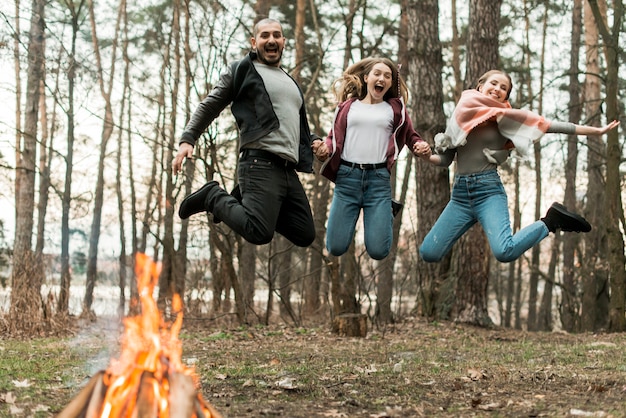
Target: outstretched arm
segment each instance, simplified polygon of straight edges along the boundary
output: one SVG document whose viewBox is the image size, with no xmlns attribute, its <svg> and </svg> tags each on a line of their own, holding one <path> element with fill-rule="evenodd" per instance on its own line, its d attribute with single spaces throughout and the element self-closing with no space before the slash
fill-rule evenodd
<svg viewBox="0 0 626 418">
<path fill-rule="evenodd" d="M 575 125 L 575 133 L 578 135 L 602 135 L 611 130 L 617 127 L 621 123 L 615 120 L 607 125 L 602 127 L 598 127 L 583 125 Z"/>
</svg>

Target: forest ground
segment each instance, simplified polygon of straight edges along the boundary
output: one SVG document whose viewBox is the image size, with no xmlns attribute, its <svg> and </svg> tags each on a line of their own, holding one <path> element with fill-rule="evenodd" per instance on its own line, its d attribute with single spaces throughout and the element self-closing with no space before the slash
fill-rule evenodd
<svg viewBox="0 0 626 418">
<path fill-rule="evenodd" d="M 370 329 L 367 338 L 346 338 L 333 335 L 327 326 L 314 328 L 272 327 L 216 327 L 214 322 L 187 321 L 182 330 L 183 362 L 194 367 L 200 381 L 202 397 L 226 417 L 575 417 L 626 417 L 626 334 L 587 334 L 537 333 L 498 328 L 488 329 L 412 318 L 384 329 Z M 0 339 L 0 417 L 49 417 L 57 414 L 71 401 L 96 371 L 108 368 L 109 360 L 118 354 L 121 328 L 116 320 L 100 320 L 68 337 L 27 339 Z"/>
</svg>

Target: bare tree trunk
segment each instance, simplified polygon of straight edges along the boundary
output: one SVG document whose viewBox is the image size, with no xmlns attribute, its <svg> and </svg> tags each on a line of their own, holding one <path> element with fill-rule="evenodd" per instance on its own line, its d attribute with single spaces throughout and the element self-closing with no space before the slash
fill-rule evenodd
<svg viewBox="0 0 626 418">
<path fill-rule="evenodd" d="M 174 191 L 175 181 L 173 177 L 171 164 L 165 163 L 164 168 L 165 193 L 164 197 L 166 202 L 163 223 L 164 230 L 162 239 L 163 249 L 162 267 L 159 279 L 159 302 L 162 307 L 176 294 L 184 297 L 185 287 L 184 276 L 180 275 L 176 261 L 176 256 L 174 246 L 174 215 L 175 204 Z M 180 39 L 181 35 L 180 24 L 180 0 L 176 0 L 172 2 L 172 18 L 171 39 L 165 53 L 164 60 L 173 73 L 171 74 L 170 99 L 170 110 L 164 161 L 169 162 L 174 159 L 174 150 L 176 146 L 176 125 L 178 106 L 181 63 L 180 48 Z"/>
<path fill-rule="evenodd" d="M 393 221 L 393 236 L 392 245 L 388 256 L 383 260 L 379 264 L 377 286 L 376 311 L 376 319 L 379 324 L 386 324 L 394 321 L 391 305 L 392 305 L 394 282 L 394 272 L 397 256 L 398 241 L 402 222 L 402 209 L 395 217 Z M 398 51 L 400 71 L 408 66 L 408 44 L 406 36 L 398 35 Z M 401 202 L 405 202 L 412 166 L 412 155 L 410 152 L 406 163 L 399 198 Z M 401 0 L 401 9 L 402 7 L 400 22 L 399 34 L 408 34 L 408 17 L 407 12 L 408 4 L 408 0 Z M 397 164 L 393 169 L 391 177 L 392 196 L 396 196 L 397 173 Z"/>
<path fill-rule="evenodd" d="M 83 315 L 92 315 L 91 308 L 93 301 L 93 292 L 97 276 L 97 264 L 104 191 L 104 167 L 108 142 L 112 135 L 113 129 L 113 116 L 111 100 L 111 94 L 115 72 L 116 52 L 121 16 L 122 3 L 118 9 L 118 16 L 116 22 L 114 38 L 112 44 L 111 66 L 108 70 L 109 76 L 108 82 L 105 86 L 103 70 L 100 54 L 99 40 L 97 34 L 95 13 L 93 1 L 89 1 L 89 14 L 91 26 L 92 43 L 96 60 L 96 71 L 98 75 L 98 81 L 100 92 L 105 104 L 105 113 L 103 118 L 96 185 L 94 196 L 94 204 L 87 260 L 87 265 L 85 295 L 83 303 Z"/>
<path fill-rule="evenodd" d="M 346 39 L 345 44 L 345 52 L 343 58 L 343 68 L 345 69 L 349 66 L 351 57 L 352 45 L 352 41 L 354 30 L 353 24 L 355 15 L 358 10 L 358 8 L 356 0 L 349 0 L 348 7 L 348 14 L 345 20 L 346 31 L 345 32 Z"/>
<path fill-rule="evenodd" d="M 127 136 L 126 144 L 127 148 L 128 178 L 130 193 L 130 201 L 131 239 L 132 245 L 130 270 L 133 272 L 133 277 L 130 281 L 129 286 L 130 291 L 129 312 L 134 315 L 140 313 L 136 310 L 139 306 L 139 297 L 137 283 L 134 276 L 136 255 L 138 250 L 139 242 L 137 223 L 138 223 L 137 210 L 137 202 L 133 164 L 133 149 L 131 144 L 132 108 L 132 94 L 130 90 L 128 93 L 128 115 L 126 128 Z M 125 66 L 128 67 L 130 63 L 126 47 L 123 54 Z M 125 36 L 127 39 L 128 31 L 127 20 L 125 23 Z"/>
<path fill-rule="evenodd" d="M 294 310 L 291 302 L 292 284 L 292 277 L 294 277 L 291 256 L 293 245 L 281 235 L 276 235 L 270 246 L 272 252 L 271 257 L 274 272 L 270 275 L 277 277 L 278 292 L 280 297 L 279 313 L 283 316 L 294 316 Z"/>
<path fill-rule="evenodd" d="M 389 255 L 379 263 L 379 276 L 377 282 L 376 317 L 377 321 L 381 324 L 385 324 L 394 322 L 393 314 L 391 305 L 392 305 L 394 282 L 394 274 L 397 257 L 397 252 L 401 226 L 403 209 L 401 209 L 394 219 L 393 224 L 393 240 L 391 249 Z M 399 198 L 400 202 L 405 202 L 413 163 L 412 154 L 409 154 L 406 163 Z M 396 181 L 395 169 L 391 179 L 394 185 Z"/>
<path fill-rule="evenodd" d="M 192 79 L 192 71 L 190 64 L 193 58 L 193 54 L 190 43 L 191 30 L 189 0 L 182 0 L 182 11 L 184 20 L 183 29 L 184 34 L 182 47 L 184 55 L 183 64 L 185 69 L 183 98 L 184 116 L 185 126 L 188 122 L 191 114 L 191 106 L 190 102 Z M 186 220 L 180 223 L 180 231 L 178 237 L 178 247 L 174 254 L 174 258 L 173 262 L 176 273 L 184 281 L 187 276 L 188 269 L 187 262 L 187 246 L 188 240 L 189 222 Z M 173 201 L 177 201 L 178 193 L 184 189 L 187 195 L 191 193 L 191 184 L 195 171 L 192 163 L 185 166 L 186 172 L 184 187 L 174 191 Z"/>
<path fill-rule="evenodd" d="M 605 192 L 608 210 L 607 219 L 612 219 L 613 223 L 608 223 L 606 231 L 608 238 L 608 258 L 611 296 L 609 308 L 609 331 L 614 332 L 622 332 L 626 330 L 626 317 L 624 313 L 626 309 L 626 257 L 624 253 L 624 240 L 621 230 L 626 227 L 621 197 L 621 177 L 619 168 L 622 160 L 621 146 L 619 140 L 618 129 L 607 132 L 607 162 Z M 606 114 L 609 121 L 617 119 L 619 115 L 618 97 L 619 63 L 623 50 L 620 46 L 619 39 L 625 12 L 623 2 L 619 0 L 613 0 L 613 26 L 610 32 L 605 20 L 602 16 L 597 0 L 588 0 L 605 46 L 605 56 L 607 64 L 606 79 Z"/>
<path fill-rule="evenodd" d="M 452 68 L 455 83 L 453 88 L 454 96 L 454 101 L 458 102 L 463 90 L 463 83 L 461 74 L 460 53 L 461 48 L 460 45 L 461 41 L 459 36 L 457 22 L 457 4 L 456 0 L 451 0 L 451 12 L 452 38 L 451 42 L 452 58 Z"/>
<path fill-rule="evenodd" d="M 61 276 L 59 297 L 57 304 L 57 308 L 59 312 L 67 312 L 69 308 L 69 291 L 71 279 L 69 247 L 70 233 L 69 226 L 70 206 L 72 198 L 71 194 L 73 162 L 74 128 L 74 93 L 76 62 L 76 45 L 84 0 L 77 3 L 67 3 L 71 15 L 72 35 L 72 39 L 70 49 L 68 76 L 68 99 L 67 116 L 68 122 L 66 168 L 64 190 L 62 200 L 61 245 Z"/>
<path fill-rule="evenodd" d="M 43 320 L 41 293 L 41 275 L 33 274 L 35 267 L 40 264 L 34 259 L 31 246 L 34 220 L 34 199 L 39 100 L 41 83 L 44 77 L 43 70 L 44 52 L 45 2 L 40 0 L 33 0 L 28 45 L 27 93 L 25 107 L 25 117 L 23 134 L 17 136 L 16 155 L 19 159 L 16 162 L 16 215 L 13 260 L 11 300 L 9 315 L 9 329 L 14 332 L 20 330 L 28 332 L 35 332 L 41 329 Z"/>
<path fill-rule="evenodd" d="M 126 230 L 125 225 L 124 194 L 122 185 L 123 157 L 124 144 L 123 143 L 124 133 L 121 128 L 118 132 L 118 141 L 116 153 L 116 191 L 118 203 L 118 217 L 120 237 L 119 278 L 119 285 L 120 295 L 118 305 L 118 317 L 123 318 L 125 311 L 125 306 L 126 296 L 125 291 L 127 283 Z M 129 64 L 128 60 L 124 60 L 123 92 L 119 116 L 120 126 L 123 126 L 125 107 L 127 98 L 130 94 L 129 77 Z M 121 19 L 124 24 L 124 33 L 122 45 L 122 55 L 126 56 L 128 47 L 127 28 L 127 20 L 126 1 L 122 0 L 120 4 L 120 9 Z"/>
<path fill-rule="evenodd" d="M 528 331 L 533 331 L 537 330 L 537 312 L 538 288 L 540 269 L 540 262 L 541 246 L 537 245 L 532 248 L 531 253 L 529 289 L 529 301 L 527 327 Z M 546 0 L 544 3 L 544 12 L 542 22 L 542 30 L 540 60 L 540 68 L 538 102 L 538 113 L 543 114 L 543 94 L 545 67 L 545 60 L 546 42 L 548 22 L 548 4 Z M 535 192 L 535 202 L 534 219 L 540 219 L 542 212 L 542 163 L 541 144 L 537 140 L 533 145 L 534 152 L 536 185 Z M 528 96 L 533 98 L 532 84 L 530 78 L 527 80 L 528 90 Z M 527 63 L 528 73 L 530 73 L 530 54 L 528 54 Z M 530 49 L 531 42 L 526 31 L 526 43 Z M 530 23 L 527 19 L 528 28 L 530 28 Z"/>
<path fill-rule="evenodd" d="M 247 322 L 254 311 L 255 282 L 256 278 L 256 270 L 257 246 L 239 238 L 237 241 L 237 245 L 240 250 L 239 263 L 239 274 L 242 292 L 241 294 L 242 300 L 242 304 L 245 308 L 243 315 Z"/>
<path fill-rule="evenodd" d="M 311 198 L 313 215 L 316 228 L 316 237 L 311 249 L 309 267 L 309 274 L 305 279 L 303 286 L 304 290 L 304 314 L 307 318 L 319 312 L 321 304 L 320 301 L 320 292 L 326 264 L 324 257 L 325 226 L 327 218 L 327 210 L 330 198 L 330 193 L 332 186 L 330 182 L 322 176 L 315 176 L 312 187 L 313 193 Z M 317 161 L 315 171 L 319 172 L 320 165 Z"/>
<path fill-rule="evenodd" d="M 541 301 L 538 317 L 537 326 L 537 331 L 552 331 L 553 326 L 552 313 L 552 303 L 554 283 L 556 268 L 559 256 L 559 236 L 553 242 L 551 250 L 551 256 L 548 271 L 548 276 L 545 280 L 544 288 Z"/>
<path fill-rule="evenodd" d="M 425 141 L 433 146 L 435 134 L 445 131 L 446 118 L 443 110 L 443 88 L 440 75 L 443 69 L 442 48 L 439 38 L 438 16 L 439 12 L 438 1 L 434 0 L 423 1 L 409 0 L 407 6 L 409 37 L 409 80 L 412 87 L 411 96 L 412 120 L 415 127 Z M 421 243 L 450 198 L 449 169 L 436 167 L 416 159 L 415 166 L 417 215 L 418 219 L 416 235 L 417 242 Z M 417 263 L 418 297 L 416 305 L 421 308 L 421 314 L 430 318 L 437 317 L 445 319 L 450 309 L 446 300 L 440 297 L 440 285 L 449 276 L 450 254 L 438 263 L 426 263 L 419 258 Z"/>
<path fill-rule="evenodd" d="M 38 215 L 37 222 L 37 232 L 35 248 L 35 252 L 38 258 L 41 258 L 43 252 L 45 236 L 45 218 L 49 198 L 50 174 L 49 163 L 51 159 L 48 152 L 51 148 L 48 143 L 52 143 L 52 138 L 48 129 L 48 112 L 46 102 L 46 92 L 44 80 L 40 84 L 40 98 L 39 102 L 40 110 L 39 109 L 41 132 L 41 139 L 39 145 L 39 171 L 40 175 L 39 186 L 39 200 L 37 206 L 37 211 Z M 42 71 L 45 75 L 45 61 Z M 41 279 L 43 283 L 43 276 Z"/>
<path fill-rule="evenodd" d="M 523 283 L 521 279 L 521 267 L 520 263 L 515 263 L 516 271 L 512 272 L 516 278 L 515 282 L 516 290 L 515 288 L 514 307 L 514 328 L 520 330 L 522 329 L 522 322 L 521 317 L 522 303 Z"/>
<path fill-rule="evenodd" d="M 20 33 L 21 35 L 20 24 L 21 19 L 20 10 L 21 0 L 14 0 L 15 7 L 14 11 L 15 15 L 14 23 L 15 29 L 15 33 L 13 47 L 14 56 L 15 94 L 16 101 L 15 106 L 15 158 L 16 166 L 21 160 L 21 147 L 23 131 L 22 128 L 22 91 L 21 68 L 21 61 L 20 56 L 21 42 Z M 16 172 L 14 187 L 15 185 L 15 195 L 18 196 L 20 189 L 19 185 L 20 175 Z M 43 53 L 45 44 L 44 38 L 36 41 L 41 43 L 37 46 Z M 18 209 L 16 204 L 16 210 L 15 215 L 17 219 Z M 32 0 L 32 5 L 36 4 L 35 0 Z M 29 48 L 32 41 L 29 39 Z M 33 24 L 31 16 L 31 25 Z M 33 7 L 33 12 L 36 10 Z M 42 20 L 46 17 L 44 16 Z"/>
<path fill-rule="evenodd" d="M 54 139 L 56 135 L 58 123 L 57 121 L 58 97 L 60 78 L 60 65 L 63 53 L 61 50 L 56 61 L 54 70 L 55 76 L 54 86 L 52 90 L 54 98 L 50 119 L 41 115 L 42 129 L 42 135 L 40 161 L 40 178 L 39 193 L 38 212 L 37 235 L 35 250 L 39 258 L 43 253 L 45 245 L 45 236 L 46 216 L 49 198 L 49 191 L 51 183 L 51 172 L 50 168 L 55 154 L 54 149 Z M 41 113 L 48 113 L 44 98 L 42 101 Z M 42 82 L 41 90 L 41 94 L 45 96 L 45 86 Z M 44 121 L 49 128 L 43 127 Z"/>
<path fill-rule="evenodd" d="M 489 257 L 485 255 L 489 248 L 485 235 L 480 225 L 475 225 L 462 237 L 457 245 L 458 280 L 456 294 L 456 305 L 454 310 L 457 314 L 455 320 L 483 326 L 490 326 L 492 322 L 488 315 L 487 306 L 488 297 L 487 293 L 489 276 Z M 470 0 L 470 7 L 465 84 L 467 88 L 474 86 L 480 75 L 489 70 L 499 67 L 498 35 L 499 31 L 501 0 Z M 480 291 L 482 294 L 473 294 Z"/>
<path fill-rule="evenodd" d="M 464 275 L 458 274 L 459 277 L 456 289 L 456 301 L 452 312 L 452 316 L 456 322 L 464 323 L 484 327 L 492 326 L 492 322 L 488 314 L 487 308 L 488 298 L 487 292 L 488 280 L 481 278 L 488 278 L 489 271 L 484 269 L 489 268 L 490 249 L 484 240 L 474 243 L 474 247 L 467 245 L 458 247 L 456 255 L 453 259 L 453 263 L 456 271 L 462 271 Z"/>
<path fill-rule="evenodd" d="M 521 290 L 522 282 L 521 276 L 517 272 L 518 261 L 516 260 L 507 266 L 508 273 L 507 284 L 507 293 L 504 325 L 507 327 L 511 327 L 511 322 L 513 307 L 515 307 L 515 319 L 519 318 L 519 299 Z M 514 233 L 520 230 L 521 224 L 521 216 L 519 196 L 520 195 L 519 162 L 515 161 L 513 164 L 513 174 L 515 189 L 515 200 L 513 212 L 513 221 L 512 230 Z M 516 319 L 516 329 L 518 324 Z"/>
<path fill-rule="evenodd" d="M 582 293 L 580 327 L 580 331 L 596 331 L 608 327 L 608 305 L 609 301 L 608 288 L 609 279 L 608 262 L 608 236 L 606 229 L 608 220 L 608 197 L 605 193 L 606 148 L 603 138 L 598 136 L 587 136 L 588 151 L 587 156 L 588 187 L 585 212 L 594 228 L 585 237 L 585 262 L 581 271 Z M 585 104 L 586 124 L 600 127 L 602 109 L 601 86 L 603 70 L 599 61 L 599 33 L 590 7 L 586 1 L 583 9 L 586 65 L 585 88 Z M 573 254 L 581 240 L 575 239 L 564 244 Z M 580 118 L 580 105 L 577 112 Z"/>
</svg>

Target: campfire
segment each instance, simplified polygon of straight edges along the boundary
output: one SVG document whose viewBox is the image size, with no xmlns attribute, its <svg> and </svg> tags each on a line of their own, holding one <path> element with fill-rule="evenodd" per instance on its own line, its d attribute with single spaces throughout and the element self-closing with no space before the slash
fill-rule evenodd
<svg viewBox="0 0 626 418">
<path fill-rule="evenodd" d="M 198 381 L 193 370 L 182 363 L 182 345 L 178 337 L 182 324 L 182 303 L 179 295 L 175 295 L 172 301 L 172 309 L 176 314 L 175 322 L 169 324 L 164 321 L 153 297 L 153 292 L 159 276 L 159 266 L 144 254 L 138 254 L 136 262 L 136 273 L 142 312 L 139 316 L 124 318 L 125 330 L 122 339 L 120 358 L 111 362 L 107 370 L 96 373 L 82 390 L 56 418 L 148 418 L 221 418 L 220 414 L 197 393 Z"/>
</svg>

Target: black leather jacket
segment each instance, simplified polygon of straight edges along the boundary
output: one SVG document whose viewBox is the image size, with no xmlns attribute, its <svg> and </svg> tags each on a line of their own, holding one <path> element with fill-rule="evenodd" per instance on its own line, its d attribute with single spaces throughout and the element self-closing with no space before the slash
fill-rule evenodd
<svg viewBox="0 0 626 418">
<path fill-rule="evenodd" d="M 257 54 L 252 50 L 245 58 L 229 65 L 227 71 L 222 74 L 217 84 L 200 104 L 192 116 L 181 137 L 180 143 L 187 143 L 194 145 L 200 136 L 220 113 L 226 107 L 232 103 L 231 110 L 239 129 L 240 142 L 239 146 L 240 150 L 247 144 L 257 140 L 277 129 L 280 123 L 273 109 L 272 104 L 261 77 L 254 67 L 253 62 Z M 313 172 L 313 154 L 311 148 L 312 136 L 308 123 L 302 92 L 298 86 L 302 98 L 303 106 L 299 109 L 300 117 L 300 127 L 299 160 L 295 170 L 309 173 Z"/>
</svg>

